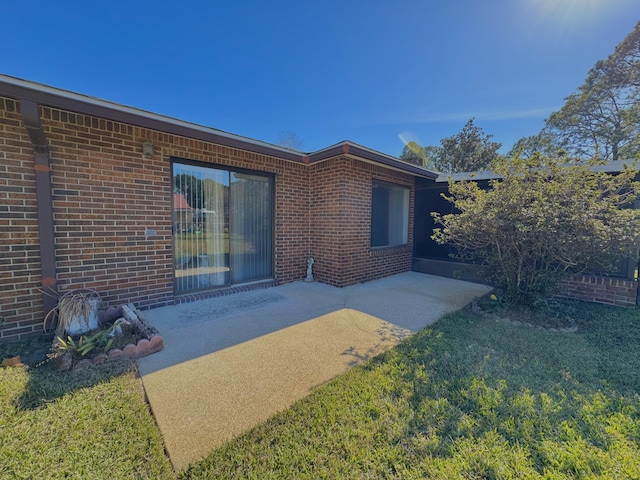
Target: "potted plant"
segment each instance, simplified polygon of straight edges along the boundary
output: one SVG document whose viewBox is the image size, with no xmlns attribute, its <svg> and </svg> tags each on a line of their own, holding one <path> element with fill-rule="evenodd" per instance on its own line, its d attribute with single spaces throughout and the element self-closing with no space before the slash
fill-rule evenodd
<svg viewBox="0 0 640 480">
<path fill-rule="evenodd" d="M 57 323 L 55 331 L 55 335 L 59 337 L 68 336 L 78 336 L 98 328 L 98 312 L 102 304 L 102 300 L 99 294 L 95 290 L 89 289 L 75 289 L 67 292 L 60 297 L 57 304 L 47 315 L 44 321 L 45 327 L 53 314 L 57 319 Z"/>
</svg>

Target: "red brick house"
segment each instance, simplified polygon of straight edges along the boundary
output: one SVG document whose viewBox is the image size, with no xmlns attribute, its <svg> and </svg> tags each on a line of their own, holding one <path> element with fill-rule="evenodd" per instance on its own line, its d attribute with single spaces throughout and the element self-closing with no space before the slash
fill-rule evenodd
<svg viewBox="0 0 640 480">
<path fill-rule="evenodd" d="M 411 270 L 413 246 L 413 209 L 416 181 L 433 182 L 436 173 L 347 141 L 310 154 L 300 152 L 40 84 L 0 75 L 0 341 L 15 340 L 40 331 L 44 315 L 55 303 L 55 294 L 77 288 L 95 288 L 109 305 L 132 302 L 145 309 L 245 288 L 249 284 L 264 286 L 304 279 L 309 256 L 314 258 L 315 279 L 339 287 Z"/>
</svg>

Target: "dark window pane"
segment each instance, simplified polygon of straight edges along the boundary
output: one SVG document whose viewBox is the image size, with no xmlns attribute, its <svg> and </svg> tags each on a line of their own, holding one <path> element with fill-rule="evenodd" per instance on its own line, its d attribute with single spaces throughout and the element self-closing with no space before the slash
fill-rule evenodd
<svg viewBox="0 0 640 480">
<path fill-rule="evenodd" d="M 387 187 L 374 184 L 372 192 L 372 209 L 371 232 L 371 247 L 388 245 L 389 217 L 389 191 Z"/>
<path fill-rule="evenodd" d="M 373 183 L 372 193 L 371 236 L 371 247 L 390 246 L 406 244 L 408 241 L 409 188 Z"/>
</svg>

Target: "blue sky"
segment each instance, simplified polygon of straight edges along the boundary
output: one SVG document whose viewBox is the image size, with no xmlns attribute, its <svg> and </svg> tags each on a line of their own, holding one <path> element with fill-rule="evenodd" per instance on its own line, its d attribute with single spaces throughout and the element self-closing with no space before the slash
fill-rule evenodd
<svg viewBox="0 0 640 480">
<path fill-rule="evenodd" d="M 470 117 L 507 150 L 521 137 L 537 134 L 549 113 L 561 107 L 564 99 L 580 85 L 595 61 L 607 57 L 640 19 L 640 0 L 454 0 L 190 1 L 52 1 L 6 2 L 3 6 L 3 41 L 0 72 L 276 144 L 283 132 L 292 131 L 303 140 L 302 150 L 314 151 L 346 139 L 392 155 L 400 155 L 403 138 L 425 145 L 439 145 L 441 138 L 457 134 Z"/>
</svg>

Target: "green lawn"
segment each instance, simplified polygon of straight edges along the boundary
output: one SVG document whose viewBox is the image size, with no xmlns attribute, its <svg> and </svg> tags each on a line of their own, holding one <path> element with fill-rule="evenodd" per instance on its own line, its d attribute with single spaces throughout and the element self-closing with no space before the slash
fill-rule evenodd
<svg viewBox="0 0 640 480">
<path fill-rule="evenodd" d="M 449 316 L 385 354 L 314 390 L 312 394 L 272 419 L 219 448 L 181 474 L 180 478 L 242 479 L 295 478 L 501 479 L 516 478 L 601 478 L 640 479 L 640 310 L 578 305 L 575 310 L 579 331 L 572 334 L 549 333 L 481 318 L 464 311 Z M 174 476 L 163 453 L 160 435 L 144 402 L 141 387 L 130 364 L 120 363 L 86 372 L 61 374 L 50 370 L 0 369 L 0 478 L 169 478 Z M 0 357 L 15 353 L 0 345 Z"/>
<path fill-rule="evenodd" d="M 227 233 L 222 233 L 217 235 L 205 232 L 199 233 L 179 233 L 174 234 L 175 250 L 175 255 L 177 258 L 184 257 L 190 257 L 208 253 L 211 248 L 218 248 L 219 250 L 214 253 L 223 254 L 228 254 L 231 247 L 235 253 L 245 253 L 251 249 L 251 244 L 241 237 L 237 236 L 231 236 Z"/>
<path fill-rule="evenodd" d="M 159 479 L 175 477 L 164 453 L 161 437 L 145 402 L 141 385 L 136 376 L 135 364 L 125 360 L 106 364 L 81 372 L 58 373 L 50 365 L 28 370 L 24 368 L 0 368 L 0 479 Z M 21 353 L 23 344 L 0 345 L 0 359 Z"/>
</svg>

